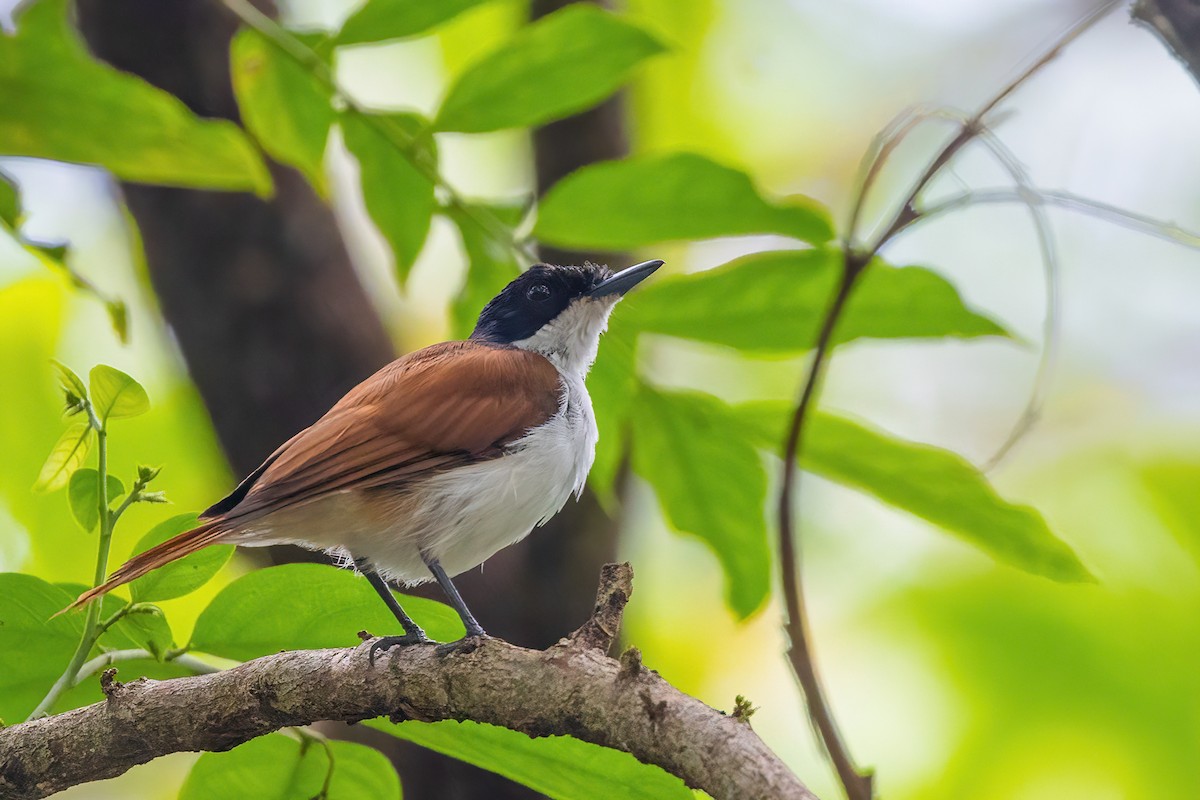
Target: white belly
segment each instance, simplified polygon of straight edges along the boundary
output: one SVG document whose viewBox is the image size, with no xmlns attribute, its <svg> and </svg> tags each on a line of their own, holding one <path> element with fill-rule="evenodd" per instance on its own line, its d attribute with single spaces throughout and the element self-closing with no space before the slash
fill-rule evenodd
<svg viewBox="0 0 1200 800">
<path fill-rule="evenodd" d="M 355 559 L 365 558 L 386 578 L 412 583 L 432 579 L 422 556 L 434 558 L 453 576 L 479 565 L 499 550 L 522 539 L 561 509 L 571 494 L 581 492 L 594 457 L 597 434 L 593 411 L 581 378 L 564 378 L 566 401 L 560 413 L 513 444 L 502 457 L 438 474 L 395 496 L 348 491 L 264 518 L 243 533 L 243 543 L 257 545 L 287 541 L 316 549 L 340 551 Z"/>
</svg>

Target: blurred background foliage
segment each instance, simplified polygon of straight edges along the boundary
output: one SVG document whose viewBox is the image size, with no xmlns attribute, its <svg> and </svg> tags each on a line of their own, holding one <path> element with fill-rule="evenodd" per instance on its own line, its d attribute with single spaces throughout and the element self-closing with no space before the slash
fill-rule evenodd
<svg viewBox="0 0 1200 800">
<path fill-rule="evenodd" d="M 804 554 L 817 654 L 844 732 L 887 798 L 1187 798 L 1200 796 L 1200 572 L 1200 376 L 1196 254 L 1092 220 L 1052 213 L 1062 260 L 1061 347 L 1041 422 L 988 477 L 1001 496 L 1035 507 L 1067 549 L 1052 577 L 1081 577 L 1072 549 L 1097 583 L 1056 583 L 1020 570 L 888 506 L 935 501 L 882 496 L 880 485 L 923 485 L 912 451 L 901 451 L 892 477 L 862 494 L 837 484 L 885 462 L 886 447 L 847 467 L 843 448 L 879 429 L 986 461 L 1021 411 L 1035 374 L 1044 296 L 1036 243 L 1022 208 L 980 207 L 915 230 L 884 253 L 891 264 L 924 264 L 958 291 L 941 310 L 894 304 L 910 317 L 889 335 L 885 313 L 848 318 L 821 404 L 871 427 L 840 440 L 834 418 L 824 463 L 805 463 Z M 488 53 L 517 51 L 529 4 L 512 0 L 443 4 L 464 9 L 421 36 L 375 45 L 381 24 L 348 0 L 289 0 L 279 17 L 330 57 L 317 32 L 339 31 L 335 75 L 362 107 L 377 110 L 405 137 L 435 119 L 436 143 L 419 135 L 415 144 L 470 205 L 430 217 L 388 198 L 425 196 L 420 172 L 328 104 L 328 92 L 250 32 L 237 35 L 232 70 L 247 128 L 273 158 L 297 167 L 334 209 L 357 275 L 399 353 L 456 335 L 518 262 L 480 232 L 472 212 L 511 227 L 536 185 L 527 126 L 588 106 L 625 82 L 632 175 L 591 174 L 610 186 L 558 184 L 563 214 L 539 214 L 534 232 L 554 245 L 643 252 L 683 275 L 774 258 L 749 254 L 826 242 L 816 205 L 780 200 L 801 193 L 831 208 L 838 224 L 853 197 L 858 162 L 873 136 L 902 107 L 919 102 L 974 107 L 1090 5 L 1039 0 L 984 4 L 696 0 L 629 0 L 621 5 L 623 51 L 610 53 L 617 80 L 581 100 L 572 74 L 552 114 L 489 118 L 478 111 L 507 66 L 471 70 Z M 625 635 L 669 681 L 721 709 L 744 693 L 758 706 L 754 727 L 823 798 L 838 795 L 809 730 L 782 652 L 770 516 L 753 514 L 777 479 L 769 435 L 781 403 L 792 401 L 827 286 L 762 292 L 746 309 L 667 275 L 622 306 L 600 354 L 593 394 L 606 431 L 593 484 L 602 505 L 619 520 L 618 552 L 638 570 Z M 23 239 L 0 235 L 0 569 L 78 585 L 91 577 L 94 541 L 76 527 L 63 495 L 29 491 L 63 425 L 51 357 L 78 368 L 108 362 L 139 378 L 152 396 L 153 412 L 114 425 L 110 465 L 123 478 L 141 464 L 160 465 L 172 506 L 134 505 L 116 532 L 114 562 L 123 559 L 155 523 L 218 499 L 236 479 L 149 278 L 138 234 L 108 171 L 28 158 L 0 158 L 0 169 L 20 187 Z M 1014 99 L 1000 132 L 1040 186 L 1059 187 L 1164 219 L 1195 220 L 1200 94 L 1160 44 L 1117 12 L 1088 34 Z M 155 156 L 153 127 L 86 115 L 106 97 L 103 83 L 54 83 L 70 47 L 21 47 L 0 40 L 0 87 L 0 126 L 33 109 L 92 150 L 58 158 L 104 164 L 126 180 L 161 181 L 164 162 L 191 174 L 183 183 L 266 191 L 271 178 L 233 125 L 207 123 L 201 156 Z M 207 756 L 176 755 L 65 797 L 199 797 Z M 213 596 L 256 564 L 240 555 L 197 593 L 160 603 L 182 643 Z M 868 212 L 879 213 L 903 191 L 938 139 L 919 134 L 901 149 Z M 965 152 L 934 194 L 1009 181 L 982 153 Z M 750 175 L 750 201 L 707 218 L 702 188 L 725 180 L 728 167 Z M 719 434 L 690 461 L 672 458 L 671 446 L 689 433 L 688 414 L 745 432 L 734 444 Z M 309 745 L 279 736 L 259 741 L 254 758 L 312 771 Z M 280 92 L 311 112 L 291 133 L 269 123 L 287 114 L 269 103 Z M 664 163 L 695 189 L 686 207 L 660 172 L 635 169 Z M 580 42 L 598 26 L 589 8 L 554 40 Z M 41 68 L 40 88 L 4 82 L 14 64 Z M 511 776 L 554 796 L 571 796 L 532 769 Z M 982 548 L 1008 564 L 1033 568 L 984 532 Z M 455 756 L 454 739 L 434 726 L 424 744 Z M 189 125 L 175 106 L 162 112 L 172 136 Z M 0 23 L 11 36 L 14 4 L 0 0 Z M 620 189 L 629 202 L 579 205 Z M 218 636 L 233 659 L 255 654 Z M 81 687 L 72 705 L 99 697 L 95 687 Z M 310 131 L 341 121 L 328 143 Z M 69 241 L 67 254 L 26 245 Z M 813 427 L 811 459 L 821 459 L 820 429 Z M 260 117 L 246 111 L 246 98 L 258 90 Z M 631 478 L 620 444 L 633 439 Z M 670 534 L 668 524 L 721 541 Z M 128 83 L 110 90 L 135 105 Z M 112 321 L 127 320 L 127 344 Z"/>
</svg>

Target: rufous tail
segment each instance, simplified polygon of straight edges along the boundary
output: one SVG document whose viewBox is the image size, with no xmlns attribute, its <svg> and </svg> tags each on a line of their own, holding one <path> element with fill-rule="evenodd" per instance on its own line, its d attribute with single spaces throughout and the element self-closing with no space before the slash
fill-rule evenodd
<svg viewBox="0 0 1200 800">
<path fill-rule="evenodd" d="M 179 534 L 131 558 L 112 573 L 104 583 L 83 593 L 63 611 L 68 611 L 85 605 L 109 592 L 113 589 L 136 579 L 166 564 L 184 557 L 220 540 L 224 532 L 215 520 Z"/>
</svg>

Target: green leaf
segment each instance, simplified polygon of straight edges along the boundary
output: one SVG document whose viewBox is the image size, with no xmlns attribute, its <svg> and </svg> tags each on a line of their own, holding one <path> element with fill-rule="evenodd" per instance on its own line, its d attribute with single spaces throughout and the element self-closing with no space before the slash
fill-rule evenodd
<svg viewBox="0 0 1200 800">
<path fill-rule="evenodd" d="M 352 572 L 321 564 L 288 564 L 254 571 L 227 585 L 198 617 L 191 644 L 200 651 L 227 658 L 244 661 L 286 649 L 313 649 L 352 646 L 361 643 L 356 634 L 364 629 L 376 635 L 393 634 L 400 626 L 366 580 Z M 464 632 L 456 612 L 438 602 L 396 594 L 403 606 L 434 640 L 449 641 L 461 638 Z"/>
<path fill-rule="evenodd" d="M 318 796 L 326 800 L 398 800 L 401 796 L 399 778 L 387 758 L 372 748 L 351 742 L 331 741 L 323 743 L 330 749 L 310 739 L 299 741 L 283 734 L 268 734 L 224 753 L 203 753 L 193 767 L 179 795 L 179 800 L 311 800 Z M 321 794 L 330 766 L 330 754 L 333 760 L 328 793 Z"/>
<path fill-rule="evenodd" d="M 74 597 L 62 589 L 33 576 L 15 573 L 0 573 L 0 717 L 10 722 L 23 720 L 47 693 L 64 669 L 79 642 L 82 632 L 82 615 L 68 614 L 51 618 L 73 601 Z"/>
<path fill-rule="evenodd" d="M 466 208 L 450 207 L 444 212 L 455 224 L 459 230 L 467 258 L 467 271 L 463 287 L 456 296 L 451 307 L 452 328 L 456 337 L 465 339 L 470 335 L 484 306 L 510 282 L 518 276 L 521 270 L 511 247 L 484 232 L 469 214 L 489 213 L 511 229 L 520 223 L 527 209 L 520 205 L 473 205 Z"/>
<path fill-rule="evenodd" d="M 94 410 L 101 423 L 105 423 L 108 419 L 134 417 L 149 411 L 149 399 L 143 387 L 129 375 L 108 365 L 101 364 L 94 367 L 90 373 L 90 392 Z"/>
<path fill-rule="evenodd" d="M 416 114 L 379 114 L 367 115 L 354 112 L 341 116 L 341 125 L 347 148 L 359 162 L 360 181 L 367 210 L 392 250 L 399 279 L 405 281 L 428 235 L 434 206 L 434 185 L 409 160 L 380 128 L 392 130 L 400 141 L 411 140 L 413 156 L 432 170 L 437 170 L 437 150 L 424 119 Z"/>
<path fill-rule="evenodd" d="M 588 476 L 589 485 L 607 507 L 616 502 L 616 483 L 627 447 L 628 421 L 638 390 L 636 367 L 636 338 L 628 328 L 616 324 L 601 338 L 597 358 L 587 378 L 587 387 L 592 400 L 599 435 L 593 465 Z"/>
<path fill-rule="evenodd" d="M 77 469 L 69 478 L 68 497 L 72 513 L 79 525 L 87 532 L 94 530 L 99 522 L 99 474 L 97 470 L 89 468 Z M 110 473 L 107 477 L 107 496 L 109 503 L 126 492 L 121 481 Z"/>
<path fill-rule="evenodd" d="M 840 279 L 839 253 L 831 250 L 771 251 L 743 257 L 714 269 L 648 282 L 628 308 L 620 308 L 614 318 L 639 330 L 735 347 L 747 352 L 790 353 L 813 348 L 825 314 Z M 952 284 L 932 271 L 918 267 L 893 267 L 874 261 L 855 289 L 833 338 L 836 344 L 863 338 L 920 338 L 1004 336 L 1008 333 L 999 324 L 967 307 Z"/>
<path fill-rule="evenodd" d="M 627 800 L 692 800 L 693 794 L 680 780 L 658 767 L 641 763 L 629 754 L 565 736 L 553 736 L 534 739 L 524 734 L 499 727 L 470 722 L 405 722 L 398 725 L 377 720 L 367 724 L 392 735 L 507 777 L 555 800 L 600 800 L 604 798 Z"/>
<path fill-rule="evenodd" d="M 1068 545 L 1056 537 L 1035 509 L 1005 501 L 976 467 L 955 453 L 924 444 L 907 441 L 838 416 L 819 412 L 812 417 L 799 461 L 803 468 L 828 479 L 855 488 L 930 522 L 986 552 L 999 561 L 1031 573 L 1068 583 L 1095 580 Z M 741 405 L 735 411 L 738 425 L 760 445 L 778 453 L 792 411 L 785 402 L 763 402 Z"/>
<path fill-rule="evenodd" d="M 1142 483 L 1150 495 L 1155 509 L 1182 548 L 1200 565 L 1200 464 L 1174 459 L 1146 465 L 1140 471 Z"/>
<path fill-rule="evenodd" d="M 814 200 L 797 195 L 780 202 L 763 197 L 746 174 L 693 153 L 665 153 L 598 163 L 575 171 L 554 185 L 541 201 L 534 233 L 541 240 L 559 246 L 578 249 L 627 250 L 662 242 L 753 234 L 777 234 L 820 245 L 834 237 L 828 211 Z"/>
<path fill-rule="evenodd" d="M 71 476 L 85 461 L 93 440 L 93 429 L 87 420 L 74 423 L 67 428 L 61 435 L 43 466 L 33 487 L 34 491 L 47 492 L 55 491 L 66 486 Z"/>
<path fill-rule="evenodd" d="M 232 81 L 242 118 L 247 128 L 267 153 L 278 162 L 294 167 L 303 174 L 322 197 L 328 197 L 328 188 L 323 163 L 329 132 L 336 119 L 331 92 L 306 69 L 255 30 L 246 28 L 236 34 L 231 44 L 231 67 Z"/>
<path fill-rule="evenodd" d="M 114 300 L 106 300 L 104 304 L 106 312 L 110 318 L 110 322 L 121 344 L 129 344 L 128 308 L 124 300 L 116 299 Z"/>
<path fill-rule="evenodd" d="M 479 5 L 486 0 L 369 0 L 360 9 L 347 19 L 335 40 L 336 44 L 343 45 L 378 42 L 415 36 L 422 34 L 475 6 Z"/>
<path fill-rule="evenodd" d="M 271 192 L 271 177 L 256 150 L 238 127 L 229 121 L 200 119 L 175 97 L 135 77 L 112 68 L 91 57 L 68 21 L 68 0 L 39 0 L 25 4 L 18 16 L 16 36 L 0 35 L 0 154 L 37 157 L 102 166 L 123 180 L 190 187 Z"/>
<path fill-rule="evenodd" d="M 713 396 L 697 393 L 665 393 L 644 386 L 637 399 L 637 414 L 633 416 L 633 470 L 654 489 L 666 518 L 675 529 L 698 536 L 715 552 L 726 574 L 727 603 L 743 619 L 759 608 L 769 593 L 771 561 L 765 518 L 767 483 L 765 469 L 755 448 L 738 430 L 732 409 Z"/>
<path fill-rule="evenodd" d="M 21 214 L 21 206 L 19 194 L 16 184 L 4 173 L 0 171 L 0 225 L 11 231 L 15 231 L 18 225 Z"/>
<path fill-rule="evenodd" d="M 170 626 L 161 609 L 152 604 L 129 604 L 109 593 L 101 601 L 101 620 L 109 619 L 124 607 L 130 605 L 130 610 L 100 636 L 98 643 L 101 650 L 112 649 L 144 649 L 153 654 L 156 660 L 161 661 L 164 654 L 175 645 Z M 77 596 L 89 587 L 66 584 L 58 584 L 73 596 Z M 122 666 L 122 672 L 127 670 Z"/>
<path fill-rule="evenodd" d="M 60 386 L 66 395 L 69 409 L 78 406 L 81 411 L 83 407 L 79 401 L 88 399 L 88 390 L 81 378 L 72 370 L 62 362 L 52 359 L 51 362 L 59 376 Z"/>
<path fill-rule="evenodd" d="M 646 58 L 665 50 L 649 33 L 589 4 L 572 4 L 522 29 L 495 51 L 467 69 L 448 92 L 434 124 L 441 131 L 480 132 L 536 125 L 565 117 L 601 102 L 627 81 L 634 67 Z"/>
<path fill-rule="evenodd" d="M 135 602 L 160 601 L 183 596 L 190 593 L 206 583 L 222 568 L 232 555 L 235 548 L 231 545 L 211 545 L 199 551 L 167 564 L 131 582 L 130 591 Z M 134 554 L 141 553 L 179 534 L 197 527 L 199 522 L 195 514 L 181 514 L 163 521 L 150 530 L 134 547 Z"/>
</svg>

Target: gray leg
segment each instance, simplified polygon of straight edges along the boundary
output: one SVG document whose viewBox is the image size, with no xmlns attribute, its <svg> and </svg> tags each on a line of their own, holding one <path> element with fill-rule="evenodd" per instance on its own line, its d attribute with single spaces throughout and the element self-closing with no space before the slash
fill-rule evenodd
<svg viewBox="0 0 1200 800">
<path fill-rule="evenodd" d="M 486 636 L 485 632 L 476 620 L 448 575 L 437 560 L 423 555 L 423 559 L 464 623 L 467 637 Z"/>
<path fill-rule="evenodd" d="M 369 655 L 369 662 L 373 664 L 376 654 L 391 647 L 423 643 L 430 641 L 423 630 L 409 617 L 390 590 L 386 583 L 379 574 L 369 567 L 363 559 L 357 559 L 355 564 L 378 594 L 400 623 L 405 632 L 404 636 L 388 636 L 380 638 L 372 644 Z"/>
</svg>

